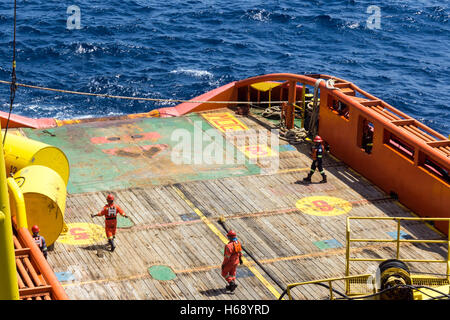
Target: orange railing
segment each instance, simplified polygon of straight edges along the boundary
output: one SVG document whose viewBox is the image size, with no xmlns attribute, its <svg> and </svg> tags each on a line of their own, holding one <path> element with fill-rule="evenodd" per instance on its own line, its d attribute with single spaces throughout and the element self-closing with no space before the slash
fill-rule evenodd
<svg viewBox="0 0 450 320">
<path fill-rule="evenodd" d="M 13 217 L 14 232 L 15 236 L 13 237 L 16 259 L 17 275 L 20 299 L 25 300 L 67 300 L 68 297 L 53 271 L 42 253 L 35 243 L 28 229 L 24 228 L 18 228 L 15 217 Z"/>
</svg>

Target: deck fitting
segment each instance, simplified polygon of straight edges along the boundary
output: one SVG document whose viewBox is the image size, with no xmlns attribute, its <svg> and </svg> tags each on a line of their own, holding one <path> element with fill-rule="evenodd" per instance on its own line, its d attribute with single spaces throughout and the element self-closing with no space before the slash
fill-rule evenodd
<svg viewBox="0 0 450 320">
<path fill-rule="evenodd" d="M 176 275 L 170 267 L 162 265 L 157 265 L 150 267 L 148 270 L 149 274 L 156 280 L 163 281 L 168 281 L 172 280 L 176 278 Z"/>
</svg>

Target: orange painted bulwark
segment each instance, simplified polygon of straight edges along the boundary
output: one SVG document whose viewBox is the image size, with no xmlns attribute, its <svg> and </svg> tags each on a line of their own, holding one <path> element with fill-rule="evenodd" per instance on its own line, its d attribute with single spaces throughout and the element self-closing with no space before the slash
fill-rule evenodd
<svg viewBox="0 0 450 320">
<path fill-rule="evenodd" d="M 448 180 L 444 180 L 426 170 L 421 162 L 419 157 L 426 157 L 436 163 L 450 174 L 450 160 L 448 153 L 450 144 L 445 137 L 413 119 L 379 99 L 362 90 L 353 84 L 344 80 L 326 75 L 314 75 L 308 76 L 289 74 L 271 74 L 242 80 L 236 83 L 236 87 L 244 87 L 261 81 L 294 81 L 308 85 L 313 87 L 317 79 L 335 79 L 337 89 L 328 89 L 324 80 L 319 84 L 320 94 L 319 133 L 330 146 L 330 152 L 389 194 L 397 195 L 400 202 L 422 217 L 450 217 L 450 186 Z M 374 135 L 373 148 L 371 154 L 366 153 L 361 146 L 361 119 L 366 119 L 374 125 Z M 385 144 L 385 132 L 390 132 L 414 149 L 414 157 L 410 159 Z M 343 102 L 349 107 L 349 115 L 348 119 L 338 114 L 329 107 L 332 99 Z M 406 122 L 414 123 L 420 129 L 418 134 L 411 134 L 408 130 L 392 121 L 399 119 L 397 123 Z M 374 105 L 379 104 L 394 116 L 380 114 L 374 108 L 360 104 L 364 101 Z M 442 222 L 435 225 L 443 233 L 448 234 L 448 223 Z M 447 147 L 447 155 L 431 145 L 435 142 Z M 434 137 L 431 144 L 420 137 Z M 363 97 L 356 97 L 356 93 Z"/>
<path fill-rule="evenodd" d="M 319 133 L 330 145 L 331 152 L 337 157 L 388 193 L 393 192 L 398 195 L 400 201 L 421 216 L 426 217 L 450 217 L 450 189 L 448 184 L 419 167 L 412 161 L 384 143 L 383 139 L 384 131 L 387 127 L 383 122 L 355 109 L 351 109 L 348 121 L 326 107 L 321 108 Z M 374 135 L 373 148 L 371 154 L 366 153 L 361 147 L 357 135 L 360 117 L 367 119 L 374 124 Z M 444 224 L 437 227 L 446 234 L 448 229 Z"/>
<path fill-rule="evenodd" d="M 193 112 L 198 112 L 222 108 L 229 106 L 225 103 L 190 102 L 184 102 L 174 107 L 164 108 L 158 109 L 163 117 L 167 114 L 167 116 L 178 116 Z M 237 91 L 235 87 L 235 82 L 230 83 L 191 99 L 193 101 L 237 101 Z"/>
<path fill-rule="evenodd" d="M 10 128 L 22 128 L 26 127 L 27 128 L 46 128 L 55 127 L 56 123 L 54 119 L 50 118 L 46 118 L 36 119 L 25 117 L 13 114 L 11 114 L 8 126 Z M 4 128 L 6 127 L 8 117 L 8 113 L 0 111 L 0 115 L 1 127 Z"/>
<path fill-rule="evenodd" d="M 396 194 L 400 202 L 422 217 L 450 217 L 450 185 L 445 181 L 427 171 L 419 163 L 419 155 L 428 155 L 429 159 L 436 161 L 441 167 L 449 172 L 450 168 L 450 160 L 442 155 L 436 156 L 436 150 L 432 150 L 421 140 L 408 133 L 403 129 L 382 118 L 368 107 L 364 109 L 348 104 L 350 111 L 348 120 L 334 112 L 329 106 L 332 95 L 325 91 L 321 95 L 321 101 L 319 133 L 330 145 L 330 149 L 333 154 L 389 194 Z M 370 154 L 366 153 L 361 146 L 361 119 L 365 119 L 373 124 L 374 130 L 373 148 Z M 390 132 L 414 150 L 414 156 L 410 158 L 388 145 L 385 138 Z M 440 222 L 434 226 L 444 233 L 448 235 L 448 223 Z M 439 137 L 444 141 L 444 137 Z"/>
</svg>

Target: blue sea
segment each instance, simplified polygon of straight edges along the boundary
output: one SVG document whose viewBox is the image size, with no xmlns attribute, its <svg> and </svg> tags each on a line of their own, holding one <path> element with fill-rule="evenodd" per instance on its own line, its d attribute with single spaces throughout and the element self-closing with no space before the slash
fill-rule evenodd
<svg viewBox="0 0 450 320">
<path fill-rule="evenodd" d="M 80 0 L 60 1 L 17 0 L 17 82 L 78 91 L 116 95 L 160 98 L 189 99 L 232 81 L 263 74 L 280 72 L 329 74 L 346 79 L 447 136 L 450 132 L 450 1 L 424 0 L 361 1 L 327 0 L 299 1 L 280 1 L 154 0 Z M 145 102 L 76 96 L 23 88 L 18 88 L 13 113 L 31 117 L 81 118 L 142 112 L 175 104 Z M 2 0 L 0 4 L 0 79 L 9 81 L 11 77 L 13 26 L 13 0 Z M 9 85 L 0 85 L 0 110 L 9 110 Z"/>
</svg>

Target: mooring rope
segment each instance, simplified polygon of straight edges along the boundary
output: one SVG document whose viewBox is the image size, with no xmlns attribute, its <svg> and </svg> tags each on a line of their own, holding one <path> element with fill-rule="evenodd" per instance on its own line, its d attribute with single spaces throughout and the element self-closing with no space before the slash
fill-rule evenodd
<svg viewBox="0 0 450 320">
<path fill-rule="evenodd" d="M 10 119 L 12 113 L 13 105 L 15 97 L 15 93 L 17 89 L 16 76 L 16 10 L 17 6 L 16 4 L 16 0 L 14 0 L 14 21 L 13 42 L 13 51 L 12 72 L 12 79 L 10 83 L 9 81 L 10 87 L 10 106 L 4 135 L 2 145 L 4 146 L 8 130 Z"/>
<path fill-rule="evenodd" d="M 200 103 L 223 104 L 255 104 L 255 105 L 259 104 L 280 103 L 284 103 L 288 101 L 262 101 L 258 102 L 254 101 L 199 101 L 195 100 L 173 99 L 166 99 L 154 98 L 138 97 L 122 96 L 106 94 L 91 93 L 85 92 L 75 91 L 60 89 L 51 88 L 33 85 L 18 83 L 14 84 L 17 86 L 35 89 L 57 92 L 71 94 L 100 97 L 105 98 L 123 99 L 132 100 L 137 100 L 157 102 L 193 103 Z M 0 80 L 0 84 L 11 84 L 11 82 L 9 81 Z"/>
</svg>

